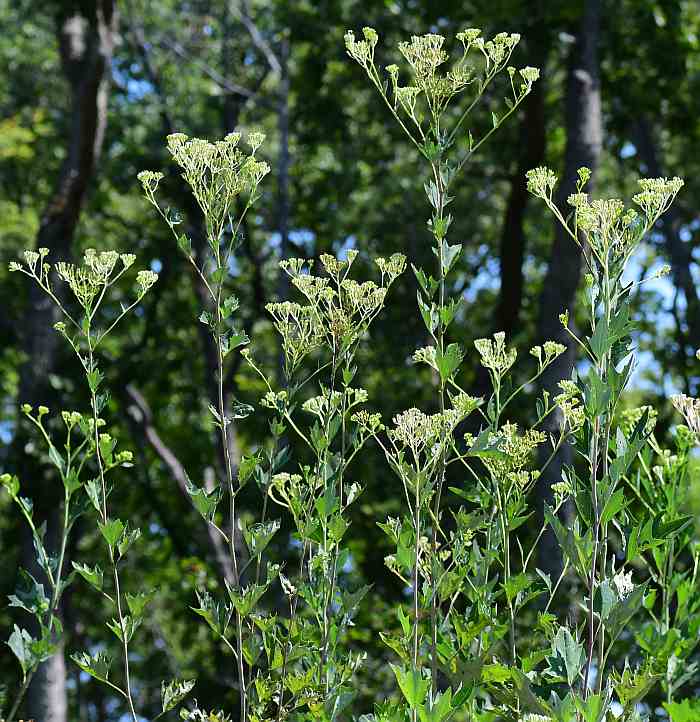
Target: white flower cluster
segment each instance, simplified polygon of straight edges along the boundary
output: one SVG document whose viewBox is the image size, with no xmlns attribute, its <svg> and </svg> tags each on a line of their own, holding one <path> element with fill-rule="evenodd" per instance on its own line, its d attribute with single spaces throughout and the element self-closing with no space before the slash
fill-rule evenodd
<svg viewBox="0 0 700 722">
<path fill-rule="evenodd" d="M 672 395 L 671 400 L 674 406 L 677 410 L 684 418 L 688 426 L 696 435 L 700 437 L 700 399 L 695 398 L 682 394 Z"/>
<path fill-rule="evenodd" d="M 623 410 L 620 414 L 619 423 L 621 429 L 626 437 L 630 436 L 634 429 L 645 413 L 647 414 L 647 420 L 645 429 L 645 433 L 651 434 L 654 430 L 658 416 L 658 412 L 652 406 L 644 405 L 646 406 L 637 407 Z"/>
<path fill-rule="evenodd" d="M 348 253 L 346 260 L 339 260 L 328 254 L 321 255 L 321 263 L 330 277 L 315 276 L 306 271 L 306 262 L 301 259 L 288 259 L 281 262 L 280 266 L 291 279 L 292 283 L 306 299 L 307 304 L 285 303 L 268 304 L 267 309 L 275 317 L 275 325 L 283 340 L 283 345 L 293 356 L 294 368 L 305 355 L 325 341 L 336 353 L 345 351 L 362 336 L 383 306 L 388 288 L 405 268 L 405 257 L 400 254 L 394 254 L 388 259 L 377 259 L 377 264 L 381 272 L 381 286 L 373 281 L 358 282 L 347 277 L 349 270 L 358 255 L 354 250 Z"/>
<path fill-rule="evenodd" d="M 398 253 L 394 253 L 387 259 L 381 257 L 375 258 L 375 263 L 379 269 L 382 276 L 381 283 L 387 287 L 391 285 L 397 277 L 403 274 L 406 268 L 406 257 L 402 254 Z"/>
<path fill-rule="evenodd" d="M 519 434 L 517 423 L 505 423 L 497 432 L 489 434 L 489 443 L 500 451 L 504 455 L 496 457 L 484 459 L 484 463 L 495 478 L 502 480 L 517 481 L 518 485 L 522 488 L 538 477 L 536 473 L 526 476 L 521 474 L 536 447 L 547 439 L 545 433 L 532 429 L 527 429 L 523 435 Z"/>
<path fill-rule="evenodd" d="M 354 32 L 349 29 L 345 34 L 344 39 L 347 52 L 353 59 L 366 69 L 373 63 L 374 57 L 374 50 L 378 41 L 378 36 L 375 30 L 370 27 L 363 27 L 363 31 L 364 40 L 356 40 Z"/>
<path fill-rule="evenodd" d="M 154 195 L 157 190 L 160 181 L 164 178 L 164 174 L 161 172 L 157 172 L 148 170 L 144 170 L 137 173 L 137 178 L 142 185 L 146 194 Z"/>
<path fill-rule="evenodd" d="M 554 494 L 555 502 L 556 506 L 560 506 L 563 501 L 572 495 L 573 491 L 570 482 L 561 480 L 563 481 L 552 484 L 552 490 Z"/>
<path fill-rule="evenodd" d="M 270 303 L 266 305 L 266 309 L 273 318 L 275 327 L 282 339 L 283 349 L 289 364 L 289 371 L 294 370 L 306 356 L 320 345 L 322 338 L 319 334 L 318 324 L 313 308 L 288 301 L 279 303 Z"/>
<path fill-rule="evenodd" d="M 305 401 L 302 406 L 304 410 L 317 416 L 321 419 L 325 419 L 328 414 L 339 408 L 342 398 L 341 392 L 337 391 L 326 391 L 326 393 L 311 398 Z"/>
<path fill-rule="evenodd" d="M 100 278 L 89 270 L 70 263 L 60 262 L 56 266 L 56 270 L 60 279 L 66 282 L 80 304 L 86 309 L 91 307 L 95 298 L 104 285 Z"/>
<path fill-rule="evenodd" d="M 626 573 L 620 571 L 613 576 L 613 581 L 619 597 L 623 601 L 634 589 L 634 584 L 632 581 L 632 572 L 630 571 Z"/>
<path fill-rule="evenodd" d="M 649 230 L 663 213 L 667 210 L 684 184 L 683 180 L 677 177 L 672 179 L 662 178 L 641 179 L 637 182 L 642 190 L 631 199 L 642 209 L 646 221 L 640 225 L 638 212 L 632 208 L 626 209 L 622 200 L 610 199 L 590 201 L 583 188 L 590 178 L 591 173 L 588 168 L 580 168 L 578 172 L 577 192 L 568 196 L 568 204 L 574 208 L 574 230 L 569 229 L 572 235 L 581 230 L 597 258 L 603 259 L 610 250 L 618 257 L 628 257 L 640 241 L 643 232 Z M 527 172 L 527 185 L 529 192 L 543 199 L 559 216 L 560 221 L 567 225 L 554 206 L 552 195 L 558 177 L 547 167 L 538 167 Z"/>
<path fill-rule="evenodd" d="M 516 349 L 508 349 L 505 344 L 505 333 L 499 332 L 494 335 L 493 340 L 484 338 L 475 340 L 474 344 L 481 357 L 481 364 L 486 368 L 491 370 L 497 375 L 502 375 L 510 369 L 516 360 L 517 354 Z"/>
<path fill-rule="evenodd" d="M 182 170 L 183 177 L 190 187 L 215 236 L 220 235 L 227 220 L 236 197 L 244 192 L 254 192 L 263 177 L 269 173 L 270 169 L 267 163 L 256 160 L 255 153 L 264 141 L 264 133 L 252 132 L 247 136 L 252 150 L 248 155 L 239 149 L 241 133 L 230 133 L 221 140 L 213 142 L 198 138 L 190 138 L 181 132 L 167 136 L 167 147 L 172 157 Z M 143 171 L 137 176 L 149 201 L 157 206 L 154 196 L 163 174 L 151 171 Z"/>
<path fill-rule="evenodd" d="M 584 409 L 580 401 L 581 393 L 578 387 L 572 380 L 565 380 L 560 381 L 559 386 L 562 392 L 555 397 L 554 401 L 561 411 L 568 429 L 569 433 L 576 433 L 583 425 L 585 421 L 585 414 Z"/>
<path fill-rule="evenodd" d="M 491 79 L 505 68 L 520 38 L 519 34 L 499 33 L 490 40 L 482 38 L 480 29 L 470 28 L 456 34 L 463 51 L 462 56 L 446 72 L 441 69 L 449 60 L 449 55 L 445 48 L 445 36 L 432 33 L 411 37 L 409 41 L 399 42 L 398 49 L 410 68 L 412 79 L 411 84 L 405 86 L 399 85 L 399 66 L 392 64 L 386 67 L 390 82 L 394 110 L 401 108 L 419 130 L 419 134 L 423 140 L 425 136 L 422 126 L 424 113 L 416 107 L 421 96 L 434 119 L 445 110 L 451 100 L 472 83 L 476 83 L 479 95 Z M 358 40 L 352 30 L 345 33 L 345 43 L 348 54 L 365 69 L 370 79 L 386 99 L 387 95 L 375 64 L 375 50 L 379 37 L 373 28 L 364 27 L 362 40 Z M 513 93 L 513 101 L 518 102 L 528 93 L 539 76 L 539 69 L 527 67 L 519 71 L 523 82 L 517 90 L 513 81 L 516 70 L 509 71 Z M 472 48 L 480 52 L 484 59 L 482 75 L 474 75 L 478 65 L 466 59 Z"/>
<path fill-rule="evenodd" d="M 530 354 L 538 360 L 538 371 L 541 371 L 549 365 L 557 358 L 566 351 L 566 347 L 562 344 L 552 341 L 547 341 L 541 346 L 535 346 L 530 350 Z"/>
<path fill-rule="evenodd" d="M 141 296 L 145 295 L 150 288 L 158 281 L 158 274 L 151 270 L 142 270 L 137 273 L 136 282 L 139 289 L 139 295 Z"/>
<path fill-rule="evenodd" d="M 381 414 L 377 413 L 370 413 L 363 409 L 352 414 L 351 419 L 365 434 L 373 434 L 383 429 L 383 425 L 381 421 Z"/>
<path fill-rule="evenodd" d="M 389 430 L 389 438 L 400 447 L 411 449 L 416 457 L 426 450 L 429 458 L 436 458 L 451 440 L 454 430 L 461 421 L 477 406 L 480 401 L 466 395 L 458 397 L 458 401 L 453 408 L 447 409 L 443 412 L 428 415 L 414 407 L 398 414 L 393 418 L 394 428 Z"/>
<path fill-rule="evenodd" d="M 544 166 L 540 166 L 530 170 L 526 174 L 528 192 L 536 196 L 545 199 L 551 199 L 553 190 L 557 182 L 557 176 L 552 170 Z"/>
<path fill-rule="evenodd" d="M 667 210 L 673 201 L 675 197 L 684 185 L 684 181 L 680 177 L 675 177 L 671 179 L 663 178 L 640 179 L 638 183 L 640 187 L 640 192 L 633 197 L 633 201 L 642 208 L 643 211 L 648 218 L 657 218 Z"/>
</svg>

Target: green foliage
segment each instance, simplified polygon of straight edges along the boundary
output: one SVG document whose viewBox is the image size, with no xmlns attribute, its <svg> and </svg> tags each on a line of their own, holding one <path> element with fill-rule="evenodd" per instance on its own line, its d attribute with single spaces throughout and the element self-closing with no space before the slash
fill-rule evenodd
<svg viewBox="0 0 700 722">
<path fill-rule="evenodd" d="M 418 286 L 416 328 L 423 324 L 406 383 L 413 406 L 384 418 L 389 379 L 372 380 L 372 352 L 382 315 L 392 314 L 390 290 L 407 267 L 404 254 L 390 253 L 368 265 L 355 249 L 309 258 L 281 258 L 280 273 L 267 269 L 282 297 L 266 304 L 267 322 L 248 323 L 248 300 L 233 295 L 237 271 L 251 252 L 246 228 L 262 199 L 260 185 L 271 168 L 259 158 L 265 135 L 233 133 L 214 143 L 173 133 L 166 144 L 191 198 L 180 203 L 193 217 L 161 204 L 164 194 L 183 200 L 174 180 L 151 170 L 138 175 L 148 202 L 158 211 L 201 292 L 178 309 L 214 352 L 203 372 L 212 398 L 175 394 L 166 405 L 175 418 L 205 417 L 216 435 L 179 432 L 182 445 L 191 448 L 182 486 L 192 513 L 177 520 L 192 535 L 203 529 L 217 551 L 216 567 L 192 561 L 196 573 L 146 569 L 133 592 L 125 591 L 126 559 L 158 557 L 164 568 L 171 548 L 132 523 L 127 490 L 133 458 L 104 427 L 112 409 L 107 364 L 118 356 L 109 338 L 132 311 L 139 315 L 158 274 L 139 270 L 131 289 L 116 288 L 135 260 L 134 255 L 87 249 L 82 264 L 48 264 L 48 250 L 29 251 L 9 268 L 29 276 L 63 316 L 55 327 L 79 362 L 90 413 L 61 412 L 66 438 L 59 443 L 47 407 L 21 409 L 37 432 L 47 463 L 63 488 L 60 555 L 53 555 L 18 476 L 4 474 L 0 481 L 33 537 L 41 580 L 25 571 L 9 605 L 34 617 L 38 634 L 14 624 L 6 642 L 19 663 L 21 683 L 6 719 L 13 720 L 31 678 L 64 638 L 57 607 L 66 588 L 78 579 L 100 604 L 112 636 L 70 656 L 78 668 L 114 693 L 135 722 L 150 696 L 131 683 L 133 665 L 159 622 L 159 582 L 164 576 L 190 600 L 170 616 L 179 627 L 165 642 L 214 651 L 225 670 L 220 698 L 207 693 L 207 711 L 186 699 L 196 684 L 190 671 L 172 670 L 160 686 L 158 718 L 178 708 L 185 721 L 229 720 L 235 700 L 242 722 L 351 719 L 360 711 L 359 681 L 383 668 L 372 686 L 376 704 L 363 722 L 475 720 L 590 722 L 643 720 L 646 702 L 660 693 L 671 722 L 697 717 L 693 700 L 678 701 L 696 677 L 700 605 L 697 587 L 698 551 L 692 506 L 694 455 L 700 433 L 700 401 L 683 393 L 672 400 L 688 426 L 677 426 L 670 450 L 655 435 L 656 411 L 625 408 L 635 357 L 635 298 L 642 284 L 628 282 L 633 257 L 681 189 L 680 179 L 642 179 L 633 211 L 617 200 L 590 200 L 584 190 L 591 173 L 581 169 L 569 216 L 554 203 L 555 174 L 542 167 L 528 173 L 528 189 L 543 201 L 574 242 L 587 250 L 587 324 L 581 332 L 565 313 L 561 323 L 587 362 L 552 395 L 531 399 L 531 388 L 567 349 L 554 341 L 541 342 L 522 358 L 501 332 L 475 340 L 472 354 L 457 326 L 467 311 L 456 280 L 465 256 L 461 220 L 449 212 L 470 159 L 530 94 L 540 71 L 509 65 L 520 36 L 502 33 L 487 41 L 473 28 L 457 34 L 460 58 L 449 66 L 442 35 L 423 35 L 398 44 L 411 79 L 402 87 L 403 70 L 390 64 L 385 82 L 376 63 L 377 33 L 365 27 L 361 41 L 348 31 L 344 43 L 423 162 L 433 266 L 416 256 L 411 265 Z M 384 534 L 385 565 L 401 593 L 372 590 L 357 568 L 363 515 Z M 566 445 L 576 450 L 537 526 L 533 493 L 539 477 Z M 92 517 L 102 559 L 64 560 L 75 522 Z M 557 578 L 536 567 L 546 527 L 552 530 L 564 563 Z M 475 110 L 501 76 L 509 90 L 484 130 Z M 470 366 L 480 366 L 489 385 L 482 398 L 468 394 Z M 386 485 L 386 504 L 364 505 L 367 488 L 378 479 Z M 239 429 L 253 429 L 243 454 L 237 448 Z M 556 435 L 542 430 L 552 415 L 560 419 Z M 279 354 L 266 340 L 269 327 L 279 336 Z M 373 630 L 387 649 L 374 658 Z M 362 626 L 380 603 L 375 628 Z M 378 449 L 391 475 L 384 475 L 372 447 Z M 54 285 L 63 280 L 72 298 Z"/>
</svg>

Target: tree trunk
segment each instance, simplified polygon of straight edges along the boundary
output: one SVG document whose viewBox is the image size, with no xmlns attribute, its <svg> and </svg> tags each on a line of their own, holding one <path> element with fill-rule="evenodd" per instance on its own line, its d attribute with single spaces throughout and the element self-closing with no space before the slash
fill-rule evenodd
<svg viewBox="0 0 700 722">
<path fill-rule="evenodd" d="M 66 154 L 55 188 L 41 220 L 36 246 L 50 249 L 52 263 L 70 256 L 72 241 L 85 195 L 103 144 L 116 18 L 113 0 L 94 0 L 90 2 L 63 2 L 58 15 L 56 27 L 62 70 L 68 82 L 71 102 Z M 52 327 L 55 317 L 55 309 L 38 288 L 33 284 L 28 291 L 28 306 L 23 325 L 23 350 L 28 360 L 21 368 L 19 383 L 19 401 L 24 404 L 51 403 L 52 394 L 48 381 L 57 364 L 57 335 Z M 44 722 L 63 722 L 67 721 L 66 666 L 62 649 L 40 667 L 29 689 L 26 704 L 26 716 Z M 60 510 L 50 491 L 55 487 L 55 479 L 46 479 L 37 466 L 29 469 L 23 458 L 23 481 L 35 501 L 36 517 L 47 520 L 49 528 L 55 529 Z M 14 447 L 14 459 L 19 460 L 23 453 L 27 430 L 19 428 Z M 22 540 L 22 558 L 33 560 L 34 554 L 31 536 L 27 533 Z M 46 537 L 49 544 L 55 533 Z"/>
<path fill-rule="evenodd" d="M 567 79 L 566 102 L 566 124 L 567 140 L 564 172 L 558 195 L 558 205 L 567 216 L 566 200 L 576 189 L 577 169 L 582 166 L 590 167 L 594 179 L 601 151 L 603 131 L 602 124 L 598 47 L 600 36 L 601 0 L 586 0 L 580 30 L 572 50 Z M 576 351 L 559 320 L 559 315 L 568 309 L 572 317 L 576 293 L 581 273 L 582 251 L 556 223 L 554 241 L 541 295 L 538 334 L 539 340 L 554 340 L 567 346 L 567 351 L 540 377 L 539 392 L 547 391 L 551 398 L 559 393 L 559 382 L 570 377 L 576 357 Z M 572 455 L 570 447 L 564 446 L 538 479 L 536 493 L 539 514 L 541 521 L 544 502 L 551 503 L 551 485 L 561 480 L 563 467 L 571 463 Z M 557 573 L 561 567 L 560 553 L 552 532 L 548 529 L 540 546 L 540 564 L 545 571 Z M 556 412 L 549 415 L 544 424 L 544 430 L 558 437 L 562 421 L 561 414 Z M 546 459 L 548 452 L 545 448 L 542 453 Z"/>
</svg>

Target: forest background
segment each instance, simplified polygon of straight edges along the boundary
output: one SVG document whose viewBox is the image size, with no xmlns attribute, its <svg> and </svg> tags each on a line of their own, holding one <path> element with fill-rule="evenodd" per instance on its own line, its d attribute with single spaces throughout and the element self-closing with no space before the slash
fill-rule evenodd
<svg viewBox="0 0 700 722">
<path fill-rule="evenodd" d="M 187 623 L 195 589 L 217 563 L 215 547 L 186 495 L 186 470 L 216 466 L 216 440 L 206 408 L 215 395 L 212 349 L 207 332 L 189 322 L 204 292 L 142 195 L 136 173 L 146 167 L 171 172 L 163 139 L 174 130 L 214 140 L 237 128 L 266 131 L 265 157 L 272 169 L 254 214 L 247 218 L 233 283 L 258 360 L 274 369 L 279 351 L 264 304 L 290 294 L 276 262 L 290 256 L 312 258 L 357 248 L 364 257 L 402 252 L 418 266 L 431 263 L 418 163 L 353 63 L 346 58 L 343 34 L 347 28 L 376 27 L 386 49 L 412 34 L 437 31 L 449 37 L 468 26 L 521 33 L 517 64 L 541 67 L 541 78 L 519 110 L 472 162 L 453 203 L 463 249 L 454 278 L 468 311 L 452 325 L 451 335 L 468 349 L 474 340 L 501 330 L 519 349 L 562 336 L 558 316 L 565 308 L 580 309 L 581 255 L 526 192 L 525 171 L 543 163 L 557 170 L 567 189 L 581 164 L 592 168 L 594 189 L 628 197 L 638 176 L 681 175 L 687 186 L 637 259 L 634 271 L 642 280 L 669 263 L 672 274 L 645 286 L 636 298 L 640 358 L 629 405 L 650 404 L 659 412 L 658 437 L 673 423 L 668 397 L 673 393 L 699 394 L 695 351 L 700 345 L 698 270 L 700 155 L 700 7 L 696 0 L 460 1 L 150 0 L 0 0 L 0 471 L 20 474 L 39 516 L 53 526 L 59 488 L 21 420 L 20 403 L 75 409 L 88 404 L 70 356 L 57 344 L 47 303 L 6 267 L 24 248 L 47 247 L 55 260 L 77 258 L 86 247 L 130 252 L 161 275 L 159 283 L 143 302 L 137 320 L 115 331 L 104 353 L 121 361 L 108 366 L 112 431 L 138 460 L 116 492 L 121 515 L 146 532 L 130 559 L 130 570 L 158 593 L 132 665 L 136 688 L 158 708 L 161 678 L 197 676 L 197 696 L 227 705 L 232 660 L 201 626 Z M 354 472 L 366 486 L 347 537 L 356 582 L 373 584 L 357 618 L 354 644 L 370 653 L 361 675 L 358 707 L 367 709 L 391 682 L 378 631 L 395 624 L 391 605 L 404 591 L 383 565 L 388 545 L 375 521 L 399 510 L 401 493 L 374 449 Z M 408 362 L 426 334 L 415 308 L 416 280 L 408 273 L 397 282 L 360 360 L 361 382 L 386 419 L 407 406 L 431 406 L 431 383 Z M 46 664 L 30 691 L 29 709 L 46 710 L 41 722 L 119 719 L 108 688 L 89 682 L 62 652 Z M 5 494 L 0 500 L 0 599 L 14 591 L 17 567 L 33 555 L 32 542 Z M 99 601 L 73 586 L 61 604 L 68 650 L 83 648 L 103 619 Z M 256 405 L 264 389 L 248 367 L 236 365 L 226 382 L 240 400 Z M 266 433 L 265 416 L 254 415 L 234 427 L 236 453 L 249 453 Z M 89 560 L 98 546 L 95 530 L 88 524 L 73 535 L 70 554 Z M 479 396 L 488 382 L 475 359 L 465 364 L 464 387 Z M 577 361 L 571 352 L 554 365 L 542 384 L 552 389 Z M 0 679 L 13 686 L 19 670 L 7 649 L 0 653 Z M 167 185 L 171 206 L 189 209 L 183 183 Z M 0 629 L 10 629 L 13 618 L 4 603 L 0 607 Z M 532 414 L 534 388 L 514 416 Z M 546 499 L 551 472 L 538 482 L 538 500 Z M 277 539 L 277 554 L 289 549 L 289 533 Z M 490 125 L 487 101 L 479 122 Z"/>
</svg>

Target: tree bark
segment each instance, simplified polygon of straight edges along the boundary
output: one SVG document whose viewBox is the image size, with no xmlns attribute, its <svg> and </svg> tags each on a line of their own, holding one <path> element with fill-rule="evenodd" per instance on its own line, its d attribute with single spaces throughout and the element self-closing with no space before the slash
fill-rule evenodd
<svg viewBox="0 0 700 722">
<path fill-rule="evenodd" d="M 564 172 L 557 198 L 564 215 L 568 215 L 566 200 L 576 189 L 577 169 L 582 166 L 590 167 L 594 179 L 600 156 L 603 136 L 598 48 L 600 38 L 601 0 L 585 0 L 581 25 L 572 51 L 567 78 L 566 101 L 566 124 L 567 140 Z M 558 386 L 561 380 L 570 378 L 576 358 L 576 351 L 559 320 L 559 315 L 568 309 L 573 317 L 576 292 L 581 274 L 582 252 L 557 223 L 550 259 L 541 294 L 538 333 L 539 340 L 554 340 L 567 346 L 567 351 L 556 360 L 540 378 L 539 387 L 540 394 L 546 390 L 552 398 L 560 392 Z M 537 480 L 536 494 L 539 516 L 542 521 L 544 503 L 551 503 L 551 485 L 562 479 L 562 469 L 572 461 L 571 447 L 564 446 Z M 548 529 L 540 546 L 540 568 L 556 574 L 561 568 L 560 553 L 552 532 Z M 562 425 L 561 413 L 551 413 L 543 425 L 545 431 L 557 437 Z M 543 461 L 551 453 L 546 449 L 542 449 Z"/>
<path fill-rule="evenodd" d="M 113 0 L 62 2 L 56 20 L 56 30 L 62 69 L 70 90 L 69 130 L 66 142 L 66 155 L 51 197 L 42 217 L 36 246 L 49 248 L 52 262 L 70 257 L 72 242 L 83 202 L 103 144 L 110 79 L 110 69 L 116 25 L 116 15 Z M 57 364 L 57 335 L 52 328 L 56 310 L 38 288 L 33 284 L 29 289 L 27 310 L 23 325 L 22 347 L 28 361 L 20 369 L 19 402 L 32 404 L 47 403 L 54 397 L 48 381 Z M 62 647 L 54 656 L 40 667 L 29 689 L 26 701 L 26 716 L 44 722 L 63 722 L 67 721 L 66 667 Z M 47 479 L 37 466 L 29 467 L 22 459 L 23 478 L 30 495 L 36 500 L 35 509 L 38 520 L 46 519 L 49 529 L 56 529 L 59 506 L 51 491 L 55 486 L 55 478 Z M 13 459 L 20 460 L 27 437 L 25 429 L 20 428 L 15 441 Z M 22 559 L 33 562 L 34 554 L 31 536 L 27 533 L 22 539 Z M 54 537 L 56 533 L 47 535 L 47 544 Z"/>
</svg>

